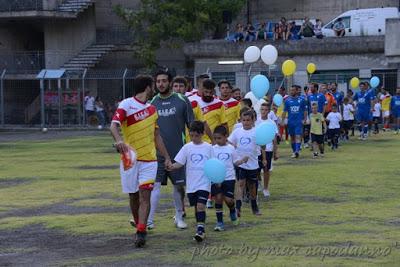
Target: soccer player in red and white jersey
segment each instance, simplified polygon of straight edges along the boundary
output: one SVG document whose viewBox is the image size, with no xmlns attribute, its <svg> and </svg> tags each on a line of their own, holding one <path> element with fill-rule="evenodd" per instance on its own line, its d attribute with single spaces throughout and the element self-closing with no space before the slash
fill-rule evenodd
<svg viewBox="0 0 400 267">
<path fill-rule="evenodd" d="M 223 103 L 225 107 L 225 115 L 227 120 L 227 124 L 230 132 L 231 131 L 232 132 L 234 126 L 238 121 L 240 117 L 240 102 L 232 98 L 232 87 L 229 81 L 225 80 L 223 80 L 218 83 L 218 85 L 220 93 L 220 98 L 219 98 Z"/>
<path fill-rule="evenodd" d="M 123 100 L 119 105 L 112 120 L 110 128 L 111 133 L 115 141 L 115 146 L 120 153 L 129 153 L 131 147 L 136 151 L 137 161 L 133 167 L 126 171 L 121 167 L 121 181 L 123 192 L 129 194 L 131 211 L 136 224 L 137 230 L 135 244 L 138 247 L 144 247 L 146 240 L 146 225 L 150 207 L 150 198 L 157 171 L 157 165 L 156 148 L 165 158 L 165 165 L 169 166 L 171 161 L 160 134 L 157 123 L 157 111 L 154 106 L 147 103 L 154 93 L 154 82 L 152 76 L 140 75 L 134 79 L 134 97 Z M 119 132 L 118 126 L 121 126 L 123 139 Z"/>
</svg>

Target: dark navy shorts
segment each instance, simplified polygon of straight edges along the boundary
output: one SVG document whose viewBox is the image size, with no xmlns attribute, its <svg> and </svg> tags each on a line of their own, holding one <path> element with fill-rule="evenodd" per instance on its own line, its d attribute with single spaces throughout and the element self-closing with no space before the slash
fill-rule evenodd
<svg viewBox="0 0 400 267">
<path fill-rule="evenodd" d="M 187 194 L 190 205 L 191 206 L 196 206 L 198 202 L 199 203 L 206 205 L 208 199 L 209 193 L 208 191 L 202 190 L 198 190 L 198 191 L 191 193 L 189 193 Z"/>
<path fill-rule="evenodd" d="M 242 169 L 244 168 L 239 168 L 238 173 L 238 180 L 245 180 L 253 183 L 257 183 L 258 181 L 258 179 L 259 169 L 252 170 Z"/>
<path fill-rule="evenodd" d="M 234 198 L 235 186 L 235 180 L 227 180 L 220 184 L 212 184 L 211 189 L 211 195 L 214 196 L 220 194 L 222 192 L 225 197 Z"/>
</svg>

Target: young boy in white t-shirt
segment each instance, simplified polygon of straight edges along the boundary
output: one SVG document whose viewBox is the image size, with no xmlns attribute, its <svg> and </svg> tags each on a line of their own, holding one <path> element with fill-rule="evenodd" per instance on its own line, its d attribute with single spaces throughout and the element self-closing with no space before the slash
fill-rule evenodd
<svg viewBox="0 0 400 267">
<path fill-rule="evenodd" d="M 354 106 L 351 102 L 350 104 L 349 98 L 345 97 L 344 99 L 343 112 L 343 125 L 345 133 L 345 139 L 348 140 L 349 140 L 349 130 L 352 130 L 354 136 L 354 125 L 353 127 L 354 121 L 354 113 L 355 111 Z"/>
<path fill-rule="evenodd" d="M 272 159 L 276 160 L 278 159 L 277 142 L 277 138 L 279 134 L 278 127 L 277 125 L 276 130 L 276 137 L 272 143 L 266 145 L 265 148 L 266 161 L 266 165 L 262 164 L 262 155 L 259 156 L 259 164 L 260 170 L 263 170 L 263 193 L 265 198 L 268 199 L 270 195 L 269 189 L 270 173 L 272 170 Z M 261 117 L 256 120 L 256 126 L 264 122 L 275 123 L 274 118 L 271 114 L 270 107 L 268 103 L 263 103 L 260 108 L 260 113 Z M 275 116 L 276 120 L 278 118 Z"/>
<path fill-rule="evenodd" d="M 257 187 L 259 170 L 258 157 L 260 153 L 260 146 L 256 145 L 255 136 L 255 116 L 254 111 L 246 111 L 241 116 L 241 120 L 243 127 L 235 130 L 233 132 L 227 140 L 236 147 L 236 152 L 240 155 L 249 157 L 248 161 L 240 165 L 238 169 L 238 189 L 236 192 L 236 202 L 237 216 L 240 217 L 242 203 L 243 193 L 246 183 L 246 181 L 249 188 L 252 211 L 254 215 L 261 215 L 261 214 L 258 208 L 257 199 Z M 262 150 L 263 158 L 263 162 L 266 166 L 265 150 Z"/>
<path fill-rule="evenodd" d="M 374 130 L 374 134 L 378 134 L 379 132 L 379 123 L 381 119 L 381 103 L 378 101 L 377 101 L 374 106 L 373 113 Z"/>
<path fill-rule="evenodd" d="M 342 116 L 341 115 L 337 110 L 338 109 L 336 104 L 332 105 L 332 110 L 328 115 L 325 120 L 329 123 L 328 128 L 328 138 L 331 140 L 332 144 L 332 150 L 339 148 L 338 147 L 338 141 L 340 134 L 340 121 L 342 120 Z"/>
<path fill-rule="evenodd" d="M 236 213 L 234 196 L 235 190 L 235 172 L 234 165 L 239 165 L 247 162 L 248 158 L 246 155 L 241 157 L 236 152 L 234 147 L 227 143 L 228 133 L 227 129 L 222 125 L 216 127 L 213 134 L 214 140 L 216 143 L 213 147 L 213 153 L 216 158 L 225 163 L 226 171 L 226 179 L 220 184 L 211 184 L 211 194 L 215 200 L 215 204 L 217 223 L 214 229 L 216 231 L 224 231 L 223 214 L 223 202 L 225 202 L 229 209 L 230 213 L 230 218 L 234 226 L 238 224 Z"/>
<path fill-rule="evenodd" d="M 203 141 L 202 138 L 204 134 L 204 123 L 199 121 L 194 121 L 191 125 L 189 131 L 191 142 L 183 146 L 174 159 L 175 163 L 167 167 L 169 171 L 181 168 L 186 165 L 186 191 L 190 205 L 195 207 L 195 214 L 197 225 L 196 233 L 194 239 L 199 242 L 203 241 L 205 237 L 205 233 L 206 205 L 211 187 L 210 180 L 204 175 L 204 165 L 207 160 L 213 157 L 213 146 Z"/>
</svg>

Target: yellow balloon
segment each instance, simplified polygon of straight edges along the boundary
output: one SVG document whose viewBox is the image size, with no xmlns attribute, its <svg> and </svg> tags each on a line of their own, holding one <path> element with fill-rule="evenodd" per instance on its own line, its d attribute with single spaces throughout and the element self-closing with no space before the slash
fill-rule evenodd
<svg viewBox="0 0 400 267">
<path fill-rule="evenodd" d="M 316 65 L 313 63 L 309 63 L 307 66 L 307 71 L 309 74 L 313 74 L 316 70 Z"/>
<path fill-rule="evenodd" d="M 353 77 L 350 81 L 350 84 L 353 89 L 357 88 L 359 85 L 360 81 L 357 77 Z"/>
<path fill-rule="evenodd" d="M 285 76 L 289 76 L 294 74 L 296 70 L 296 63 L 292 60 L 287 60 L 283 62 L 282 67 L 282 71 Z"/>
</svg>

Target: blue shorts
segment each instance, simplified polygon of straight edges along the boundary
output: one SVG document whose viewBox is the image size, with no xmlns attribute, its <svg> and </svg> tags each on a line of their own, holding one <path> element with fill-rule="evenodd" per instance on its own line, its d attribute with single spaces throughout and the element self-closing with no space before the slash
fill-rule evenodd
<svg viewBox="0 0 400 267">
<path fill-rule="evenodd" d="M 372 113 L 369 111 L 358 111 L 357 114 L 357 121 L 360 122 L 368 122 L 372 121 Z"/>
<path fill-rule="evenodd" d="M 396 113 L 395 111 L 393 114 L 393 115 L 394 118 L 399 119 L 400 119 L 400 112 Z"/>
<path fill-rule="evenodd" d="M 288 132 L 290 136 L 299 136 L 303 135 L 303 125 L 301 122 L 297 124 L 288 124 Z"/>
</svg>

